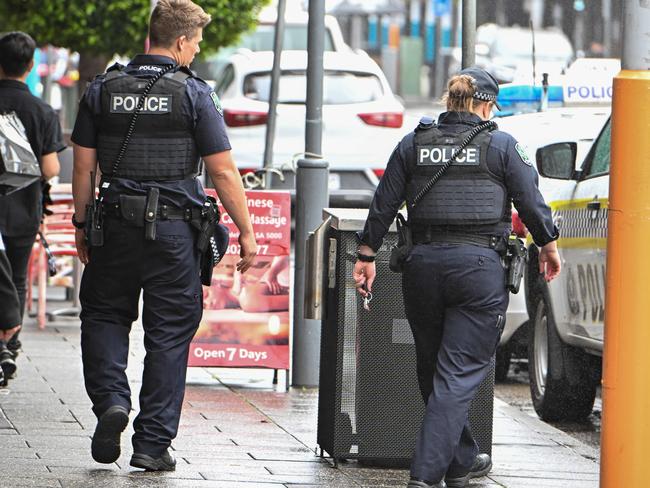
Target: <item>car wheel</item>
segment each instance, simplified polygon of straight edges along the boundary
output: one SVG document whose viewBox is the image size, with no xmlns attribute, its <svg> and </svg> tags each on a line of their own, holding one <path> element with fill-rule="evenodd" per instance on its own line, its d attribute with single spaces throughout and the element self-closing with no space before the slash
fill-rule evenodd
<svg viewBox="0 0 650 488">
<path fill-rule="evenodd" d="M 528 353 L 530 386 L 533 405 L 540 418 L 546 421 L 567 420 L 582 420 L 592 413 L 596 392 L 597 382 L 593 369 L 594 365 L 586 353 L 562 342 L 557 330 L 548 291 L 544 285 L 539 294 L 529 339 Z"/>
<path fill-rule="evenodd" d="M 512 352 L 509 346 L 505 345 L 498 348 L 496 353 L 495 372 L 495 380 L 498 382 L 502 382 L 506 380 L 508 375 L 509 370 L 511 361 Z"/>
</svg>

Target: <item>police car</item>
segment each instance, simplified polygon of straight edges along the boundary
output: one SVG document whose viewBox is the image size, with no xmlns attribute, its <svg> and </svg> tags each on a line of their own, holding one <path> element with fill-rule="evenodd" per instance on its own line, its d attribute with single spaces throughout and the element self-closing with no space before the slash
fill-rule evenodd
<svg viewBox="0 0 650 488">
<path fill-rule="evenodd" d="M 601 379 L 604 321 L 606 245 L 611 133 L 609 116 L 611 110 L 612 78 L 620 69 L 620 61 L 616 59 L 578 59 L 570 68 L 563 83 L 563 104 L 578 108 L 562 108 L 543 113 L 510 117 L 500 121 L 500 126 L 528 145 L 530 155 L 534 154 L 540 176 L 540 189 L 551 209 L 560 233 L 558 244 L 563 270 L 559 277 L 548 285 L 538 274 L 537 246 L 530 245 L 530 259 L 523 286 L 524 294 L 511 302 L 511 309 L 518 311 L 520 321 L 524 310 L 529 318 L 522 326 L 513 320 L 520 342 L 527 343 L 531 396 L 536 413 L 544 420 L 577 420 L 586 418 L 592 411 L 597 389 Z"/>
<path fill-rule="evenodd" d="M 579 162 L 585 157 L 610 113 L 610 107 L 570 107 L 554 108 L 547 111 L 510 116 L 497 119 L 499 128 L 513 135 L 525 149 L 530 159 L 534 160 L 537 150 L 548 145 L 569 140 L 575 143 L 576 157 Z M 531 254 L 528 274 L 518 294 L 511 294 L 506 317 L 506 323 L 497 354 L 496 372 L 498 379 L 503 380 L 507 375 L 512 355 L 526 356 L 529 342 L 528 338 L 533 325 L 538 299 L 535 295 L 537 287 L 529 286 L 531 277 L 538 276 L 534 269 L 537 264 L 536 248 L 529 239 Z M 547 202 L 553 209 L 561 195 L 570 194 L 576 182 L 540 176 L 539 187 Z M 513 216 L 513 230 L 522 238 L 527 238 L 527 231 L 515 212 Z M 561 234 L 565 232 L 560 224 Z"/>
<path fill-rule="evenodd" d="M 383 73 L 376 63 L 365 53 L 324 52 L 322 155 L 330 166 L 329 186 L 331 207 L 367 208 L 390 155 L 405 133 L 417 125 L 417 117 L 405 115 L 403 106 L 393 93 Z M 270 84 L 270 73 L 273 61 L 273 52 L 238 52 L 232 56 L 216 81 L 215 90 L 220 99 L 234 158 L 241 172 L 245 186 L 249 188 L 259 188 L 265 185 L 264 153 Z M 307 51 L 284 51 L 282 55 L 277 112 L 275 145 L 272 156 L 272 188 L 293 190 L 295 185 L 296 162 L 304 151 Z"/>
</svg>

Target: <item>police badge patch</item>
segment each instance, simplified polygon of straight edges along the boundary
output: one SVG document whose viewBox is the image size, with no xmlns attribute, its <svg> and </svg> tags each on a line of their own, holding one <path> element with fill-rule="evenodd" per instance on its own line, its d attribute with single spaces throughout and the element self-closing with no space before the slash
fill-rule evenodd
<svg viewBox="0 0 650 488">
<path fill-rule="evenodd" d="M 210 96 L 218 113 L 223 116 L 223 111 L 220 100 L 219 99 L 216 93 L 214 91 L 210 93 Z"/>
<path fill-rule="evenodd" d="M 532 162 L 529 157 L 524 148 L 518 143 L 516 143 L 515 148 L 521 159 L 523 163 L 524 163 L 529 166 L 532 166 Z"/>
</svg>

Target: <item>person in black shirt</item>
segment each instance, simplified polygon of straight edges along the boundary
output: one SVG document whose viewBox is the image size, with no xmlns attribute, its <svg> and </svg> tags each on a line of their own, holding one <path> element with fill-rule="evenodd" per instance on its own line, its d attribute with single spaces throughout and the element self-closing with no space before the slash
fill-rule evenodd
<svg viewBox="0 0 650 488">
<path fill-rule="evenodd" d="M 32 149 L 40 164 L 44 182 L 58 174 L 60 167 L 57 153 L 65 148 L 58 116 L 49 105 L 31 94 L 25 80 L 32 68 L 35 42 L 28 34 L 21 32 L 11 32 L 0 38 L 0 113 L 15 112 L 23 124 Z M 0 196 L 0 231 L 3 235 L 12 273 L 12 280 L 19 296 L 21 317 L 25 309 L 26 279 L 28 261 L 42 217 L 42 183 L 37 182 L 29 186 L 6 196 Z M 17 333 L 7 345 L 8 349 L 15 354 L 20 347 Z M 10 359 L 6 350 L 0 353 L 0 361 Z"/>
<path fill-rule="evenodd" d="M 146 353 L 139 401 L 140 411 L 134 421 L 132 466 L 152 471 L 172 471 L 177 463 L 168 449 L 177 433 L 184 393 L 189 346 L 202 317 L 202 294 L 197 231 L 204 222 L 206 196 L 197 177 L 201 158 L 223 205 L 239 229 L 240 257 L 237 269 L 244 273 L 253 263 L 257 249 L 240 175 L 230 154 L 220 102 L 210 87 L 187 68 L 196 54 L 210 16 L 190 0 L 159 0 L 151 16 L 149 31 L 151 46 L 149 53 L 135 56 L 127 66 L 115 65 L 90 83 L 81 101 L 72 139 L 74 146 L 73 192 L 75 207 L 76 240 L 79 257 L 86 264 L 81 285 L 81 343 L 85 385 L 98 421 L 91 445 L 91 454 L 98 463 L 114 463 L 121 453 L 120 436 L 128 423 L 131 394 L 125 370 L 129 353 L 129 330 L 138 316 L 139 296 L 143 294 L 142 323 Z M 92 214 L 102 221 L 101 235 L 96 229 L 86 236 L 83 223 L 90 218 L 86 208 L 94 199 L 94 187 L 89 174 L 98 168 L 101 172 L 100 197 L 103 209 Z M 133 127 L 134 112 L 148 85 L 151 89 Z"/>
<path fill-rule="evenodd" d="M 412 230 L 413 244 L 403 269 L 403 295 L 406 314 L 415 340 L 418 382 L 426 407 L 411 466 L 410 488 L 465 488 L 470 479 L 488 474 L 492 465 L 490 456 L 479 452 L 468 422 L 470 402 L 487 373 L 504 326 L 509 297 L 502 260 L 511 229 L 511 215 L 513 202 L 539 249 L 540 271 L 548 282 L 560 273 L 561 264 L 556 244 L 559 234 L 551 213 L 537 187 L 538 175 L 525 151 L 513 137 L 490 124 L 477 128 L 489 119 L 499 91 L 497 82 L 488 72 L 475 67 L 465 69 L 448 82 L 447 111 L 439 116 L 437 124 L 425 116 L 414 131 L 405 136 L 395 149 L 373 199 L 360 242 L 354 276 L 358 291 L 364 296 L 371 292 L 376 273 L 374 258 L 403 201 L 407 204 L 409 226 Z M 474 136 L 449 167 L 444 166 L 470 134 Z M 429 185 L 435 175 L 440 175 L 434 185 Z"/>
</svg>

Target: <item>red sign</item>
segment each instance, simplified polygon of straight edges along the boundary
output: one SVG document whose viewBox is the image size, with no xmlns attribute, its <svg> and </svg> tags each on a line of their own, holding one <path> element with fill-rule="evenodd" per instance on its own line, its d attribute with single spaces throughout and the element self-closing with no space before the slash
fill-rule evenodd
<svg viewBox="0 0 650 488">
<path fill-rule="evenodd" d="M 189 366 L 216 366 L 261 367 L 279 369 L 289 369 L 290 297 L 290 237 L 291 225 L 290 196 L 288 192 L 268 191 L 246 191 L 248 206 L 258 246 L 258 255 L 252 268 L 243 274 L 236 270 L 240 249 L 238 241 L 239 231 L 218 201 L 222 216 L 221 222 L 230 229 L 230 240 L 227 254 L 214 270 L 211 287 L 203 287 L 203 316 L 196 334 L 190 346 Z M 214 190 L 205 190 L 208 194 L 216 197 Z"/>
</svg>

